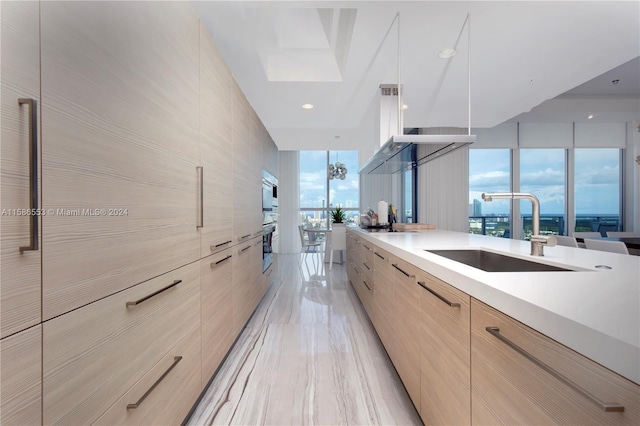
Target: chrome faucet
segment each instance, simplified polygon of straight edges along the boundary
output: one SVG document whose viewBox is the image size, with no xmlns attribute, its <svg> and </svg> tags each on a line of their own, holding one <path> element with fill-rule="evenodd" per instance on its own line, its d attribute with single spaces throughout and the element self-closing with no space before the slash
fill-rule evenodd
<svg viewBox="0 0 640 426">
<path fill-rule="evenodd" d="M 553 236 L 544 236 L 540 235 L 540 203 L 535 195 L 528 193 L 483 193 L 482 198 L 485 202 L 489 202 L 495 199 L 526 199 L 532 202 L 532 225 L 533 229 L 530 241 L 531 243 L 531 255 L 536 256 L 544 256 L 543 249 L 545 245 L 551 247 L 557 245 L 557 239 Z"/>
</svg>

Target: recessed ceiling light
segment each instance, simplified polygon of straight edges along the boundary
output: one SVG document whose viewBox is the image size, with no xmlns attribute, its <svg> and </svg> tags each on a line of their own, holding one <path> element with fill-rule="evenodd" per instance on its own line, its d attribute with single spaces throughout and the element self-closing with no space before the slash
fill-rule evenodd
<svg viewBox="0 0 640 426">
<path fill-rule="evenodd" d="M 593 118 L 594 116 L 595 115 L 591 114 L 587 117 L 589 120 Z"/>
<path fill-rule="evenodd" d="M 305 103 L 307 104 L 303 104 L 302 107 L 304 109 L 310 109 L 314 108 L 314 105 L 313 104 Z"/>
<path fill-rule="evenodd" d="M 405 110 L 409 108 L 410 107 L 406 104 L 403 104 L 402 107 L 403 110 Z"/>
<path fill-rule="evenodd" d="M 438 56 L 440 57 L 438 58 L 446 59 L 450 58 L 456 55 L 457 54 L 457 50 L 453 48 L 448 48 L 439 52 Z"/>
</svg>

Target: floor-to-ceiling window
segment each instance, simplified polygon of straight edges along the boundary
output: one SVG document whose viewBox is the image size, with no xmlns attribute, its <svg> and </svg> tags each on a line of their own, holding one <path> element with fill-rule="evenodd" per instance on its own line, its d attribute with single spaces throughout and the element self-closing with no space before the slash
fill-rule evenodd
<svg viewBox="0 0 640 426">
<path fill-rule="evenodd" d="M 482 192 L 511 192 L 511 149 L 470 149 L 469 154 L 469 232 L 500 237 L 510 237 L 511 215 L 511 204 L 509 200 L 495 200 L 491 202 L 483 202 L 481 196 Z"/>
<path fill-rule="evenodd" d="M 566 149 L 520 149 L 520 192 L 535 194 L 540 202 L 540 235 L 565 234 L 565 179 L 565 166 Z M 521 234 L 524 239 L 529 240 L 532 233 L 532 206 L 529 200 L 521 200 L 520 205 L 523 227 Z"/>
<path fill-rule="evenodd" d="M 590 231 L 597 231 L 602 232 L 620 230 L 620 196 L 621 190 L 620 157 L 620 149 L 576 149 L 574 154 L 575 172 L 574 180 L 575 208 L 575 231 L 579 232 Z"/>
<path fill-rule="evenodd" d="M 471 149 L 469 157 L 469 233 L 509 237 L 511 204 L 511 200 L 495 200 L 489 203 L 482 202 L 481 192 L 522 192 L 534 194 L 540 200 L 540 234 L 550 234 L 571 235 L 572 231 L 597 231 L 605 235 L 607 231 L 621 230 L 621 194 L 622 190 L 621 159 L 621 150 L 616 148 L 578 148 L 574 149 L 523 149 L 517 150 L 520 161 L 512 167 L 519 178 L 519 187 L 511 189 L 511 170 L 510 165 L 511 149 Z M 530 201 L 522 200 L 519 204 L 522 226 L 519 235 L 528 240 L 532 232 L 532 207 Z M 574 228 L 570 230 L 567 212 L 572 212 Z M 575 208 L 569 210 L 571 199 Z M 567 171 L 572 172 L 570 180 L 567 175 Z M 567 187 L 567 181 L 573 184 Z"/>
<path fill-rule="evenodd" d="M 332 209 L 339 207 L 346 211 L 347 223 L 352 223 L 359 216 L 359 176 L 357 172 L 358 168 L 358 151 L 300 151 L 300 171 L 299 175 L 300 185 L 300 223 L 307 227 L 324 227 L 331 222 L 327 220 Z M 328 173 L 329 165 L 334 165 L 341 162 L 348 170 L 344 177 L 338 176 L 331 179 Z"/>
</svg>

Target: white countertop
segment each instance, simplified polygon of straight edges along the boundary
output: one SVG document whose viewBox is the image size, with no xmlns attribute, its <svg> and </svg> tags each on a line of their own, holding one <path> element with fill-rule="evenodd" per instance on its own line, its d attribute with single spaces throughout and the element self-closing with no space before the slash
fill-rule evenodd
<svg viewBox="0 0 640 426">
<path fill-rule="evenodd" d="M 350 226 L 361 236 L 479 300 L 497 309 L 640 385 L 640 256 L 625 255 L 560 246 L 544 248 L 544 257 L 530 256 L 530 242 L 439 230 L 402 233 L 369 233 Z M 439 249 L 464 249 L 479 248 L 520 258 L 576 270 L 565 272 L 486 272 L 425 251 Z M 596 269 L 595 265 L 607 265 L 613 269 Z"/>
</svg>

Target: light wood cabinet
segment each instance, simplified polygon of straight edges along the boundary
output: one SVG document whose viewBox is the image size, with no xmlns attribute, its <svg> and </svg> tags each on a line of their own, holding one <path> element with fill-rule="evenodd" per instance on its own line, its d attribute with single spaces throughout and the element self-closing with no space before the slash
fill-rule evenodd
<svg viewBox="0 0 640 426">
<path fill-rule="evenodd" d="M 36 159 L 40 159 L 41 141 L 39 128 L 40 105 L 39 2 L 3 2 L 0 25 L 1 37 L 1 74 L 0 95 L 1 103 L 0 118 L 1 122 L 0 167 L 0 202 L 2 213 L 0 220 L 0 321 L 0 339 L 39 323 L 41 318 L 41 250 L 20 250 L 30 245 L 32 232 L 40 241 L 41 234 L 37 228 L 41 223 L 40 217 L 26 214 L 32 206 L 31 177 L 32 166 L 30 153 L 32 133 L 37 141 Z M 40 207 L 41 183 L 38 160 L 36 164 L 37 178 L 35 188 L 38 194 L 38 207 Z M 19 99 L 31 99 L 35 101 L 35 112 L 26 104 L 20 104 Z M 35 134 L 29 120 L 35 115 Z M 35 217 L 36 229 L 31 228 Z"/>
<path fill-rule="evenodd" d="M 467 425 L 471 423 L 470 370 L 470 296 L 431 275 L 421 271 L 416 277 L 418 284 L 419 297 L 417 301 L 420 311 L 419 322 L 420 349 L 421 393 L 419 409 L 424 424 L 444 424 Z"/>
<path fill-rule="evenodd" d="M 201 258 L 198 228 L 199 102 L 199 22 L 188 2 L 41 2 L 41 13 L 43 206 L 57 213 L 43 217 L 43 319 L 46 320 Z"/>
<path fill-rule="evenodd" d="M 234 273 L 233 261 L 234 249 L 231 248 L 205 258 L 201 262 L 201 302 L 202 322 L 201 326 L 202 332 L 202 382 L 206 384 L 219 366 L 234 341 L 233 318 L 233 295 Z"/>
<path fill-rule="evenodd" d="M 201 231 L 201 256 L 205 257 L 213 253 L 227 248 L 234 244 L 233 237 L 233 199 L 234 195 L 233 178 L 232 117 L 232 105 L 233 101 L 232 90 L 234 82 L 233 77 L 216 46 L 215 46 L 202 22 L 200 28 L 200 148 L 202 172 L 203 221 Z M 235 195 L 240 198 L 246 197 L 243 191 Z"/>
<path fill-rule="evenodd" d="M 256 305 L 256 288 L 253 280 L 252 265 L 254 265 L 252 259 L 255 249 L 253 240 L 249 240 L 234 247 L 233 268 L 234 268 L 233 281 L 233 330 L 234 339 L 242 330 L 253 312 Z"/>
<path fill-rule="evenodd" d="M 173 348 L 139 381 L 102 416 L 98 420 L 95 424 L 108 426 L 117 425 L 177 425 L 182 423 L 201 391 L 200 372 L 201 352 L 200 329 L 194 330 Z"/>
<path fill-rule="evenodd" d="M 262 179 L 261 175 L 262 147 L 260 137 L 258 133 L 259 120 L 238 85 L 234 82 L 232 89 L 233 102 L 232 109 L 233 185 L 233 237 L 234 243 L 243 242 L 253 237 L 257 233 L 262 231 Z"/>
<path fill-rule="evenodd" d="M 7 426 L 14 425 L 19 426 L 41 424 L 42 404 L 41 392 L 42 356 L 41 344 L 42 334 L 42 328 L 40 324 L 21 332 L 0 340 L 0 424 Z"/>
<path fill-rule="evenodd" d="M 390 320 L 393 335 L 392 340 L 390 356 L 398 373 L 404 384 L 416 408 L 420 406 L 420 340 L 416 337 L 420 335 L 420 309 L 418 303 L 420 292 L 415 279 L 420 269 L 390 254 L 389 261 L 392 270 L 391 281 L 386 284 L 393 295 L 390 309 L 392 313 Z"/>
<path fill-rule="evenodd" d="M 640 424 L 640 386 L 624 378 L 479 301 L 471 299 L 471 344 L 472 424 L 562 424 L 635 425 Z M 623 412 L 606 412 L 602 406 L 603 402 L 625 407 Z"/>
<path fill-rule="evenodd" d="M 43 408 L 45 424 L 91 424 L 160 361 L 175 344 L 195 329 L 200 330 L 200 262 L 196 262 L 43 323 Z M 200 368 L 197 378 L 200 382 Z"/>
<path fill-rule="evenodd" d="M 279 154 L 278 149 L 276 145 L 271 137 L 268 132 L 264 128 L 263 135 L 263 154 L 262 152 L 263 167 L 268 171 L 275 176 L 278 176 L 279 172 Z"/>
</svg>

